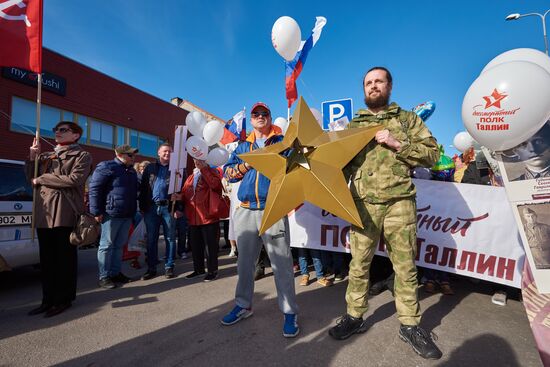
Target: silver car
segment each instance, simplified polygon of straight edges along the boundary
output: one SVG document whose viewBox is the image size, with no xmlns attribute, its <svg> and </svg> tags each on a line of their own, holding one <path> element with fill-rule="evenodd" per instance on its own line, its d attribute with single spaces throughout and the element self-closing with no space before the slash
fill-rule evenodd
<svg viewBox="0 0 550 367">
<path fill-rule="evenodd" d="M 24 162 L 18 161 L 0 159 L 0 272 L 27 265 L 39 264 L 39 250 L 37 237 L 33 242 L 31 234 L 32 188 L 25 176 L 24 169 Z"/>
</svg>

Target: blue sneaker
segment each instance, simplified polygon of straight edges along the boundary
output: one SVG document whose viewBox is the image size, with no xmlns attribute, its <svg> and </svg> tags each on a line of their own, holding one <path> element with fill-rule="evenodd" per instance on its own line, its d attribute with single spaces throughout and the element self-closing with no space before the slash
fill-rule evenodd
<svg viewBox="0 0 550 367">
<path fill-rule="evenodd" d="M 222 324 L 227 326 L 232 325 L 238 322 L 243 319 L 250 317 L 253 313 L 251 309 L 246 309 L 236 305 L 231 312 L 224 316 L 222 320 L 221 321 Z"/>
<path fill-rule="evenodd" d="M 300 330 L 297 321 L 297 315 L 295 314 L 285 314 L 285 320 L 283 328 L 283 336 L 289 338 L 290 338 L 294 337 L 298 335 Z"/>
</svg>

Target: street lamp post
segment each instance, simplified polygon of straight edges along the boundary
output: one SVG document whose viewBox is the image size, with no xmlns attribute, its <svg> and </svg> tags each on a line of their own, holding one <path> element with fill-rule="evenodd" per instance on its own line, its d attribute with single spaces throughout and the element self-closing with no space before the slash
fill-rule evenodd
<svg viewBox="0 0 550 367">
<path fill-rule="evenodd" d="M 548 54 L 548 42 L 546 30 L 545 19 L 546 15 L 550 12 L 550 9 L 543 14 L 537 13 L 532 13 L 522 14 L 516 13 L 508 15 L 505 19 L 506 21 L 516 20 L 523 17 L 530 16 L 538 16 L 541 18 L 543 27 L 543 32 L 545 44 L 545 49 L 547 56 Z"/>
</svg>

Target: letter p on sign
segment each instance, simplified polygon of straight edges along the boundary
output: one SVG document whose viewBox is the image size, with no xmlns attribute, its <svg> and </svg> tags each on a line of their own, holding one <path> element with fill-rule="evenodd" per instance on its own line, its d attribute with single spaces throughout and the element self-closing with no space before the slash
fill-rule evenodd
<svg viewBox="0 0 550 367">
<path fill-rule="evenodd" d="M 322 102 L 323 125 L 323 129 L 329 130 L 329 124 L 342 118 L 346 116 L 349 122 L 353 116 L 353 105 L 351 97 L 346 99 L 328 101 Z"/>
</svg>

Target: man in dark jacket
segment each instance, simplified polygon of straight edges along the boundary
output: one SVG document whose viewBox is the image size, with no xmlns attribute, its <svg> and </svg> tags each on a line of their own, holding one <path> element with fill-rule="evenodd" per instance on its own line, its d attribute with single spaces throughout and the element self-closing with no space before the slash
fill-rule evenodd
<svg viewBox="0 0 550 367">
<path fill-rule="evenodd" d="M 128 240 L 130 227 L 137 210 L 137 199 L 138 185 L 137 174 L 133 167 L 134 156 L 139 150 L 127 145 L 122 145 L 115 148 L 116 158 L 112 160 L 99 163 L 92 176 L 89 186 L 90 211 L 102 225 L 102 230 L 98 254 L 99 276 L 99 286 L 108 289 L 116 288 L 116 283 L 126 283 L 131 280 L 121 273 L 123 246 Z"/>
<path fill-rule="evenodd" d="M 139 201 L 140 211 L 143 212 L 147 231 L 147 271 L 141 279 L 146 280 L 154 278 L 157 274 L 159 229 L 162 224 L 166 247 L 165 274 L 166 278 L 171 278 L 175 277 L 174 270 L 174 264 L 176 252 L 175 229 L 176 218 L 183 216 L 183 207 L 181 201 L 172 201 L 168 193 L 170 175 L 169 166 L 172 147 L 167 142 L 160 145 L 157 153 L 159 158 L 156 162 L 148 165 L 143 172 L 139 190 Z M 176 205 L 174 213 L 172 215 L 172 205 Z"/>
</svg>

